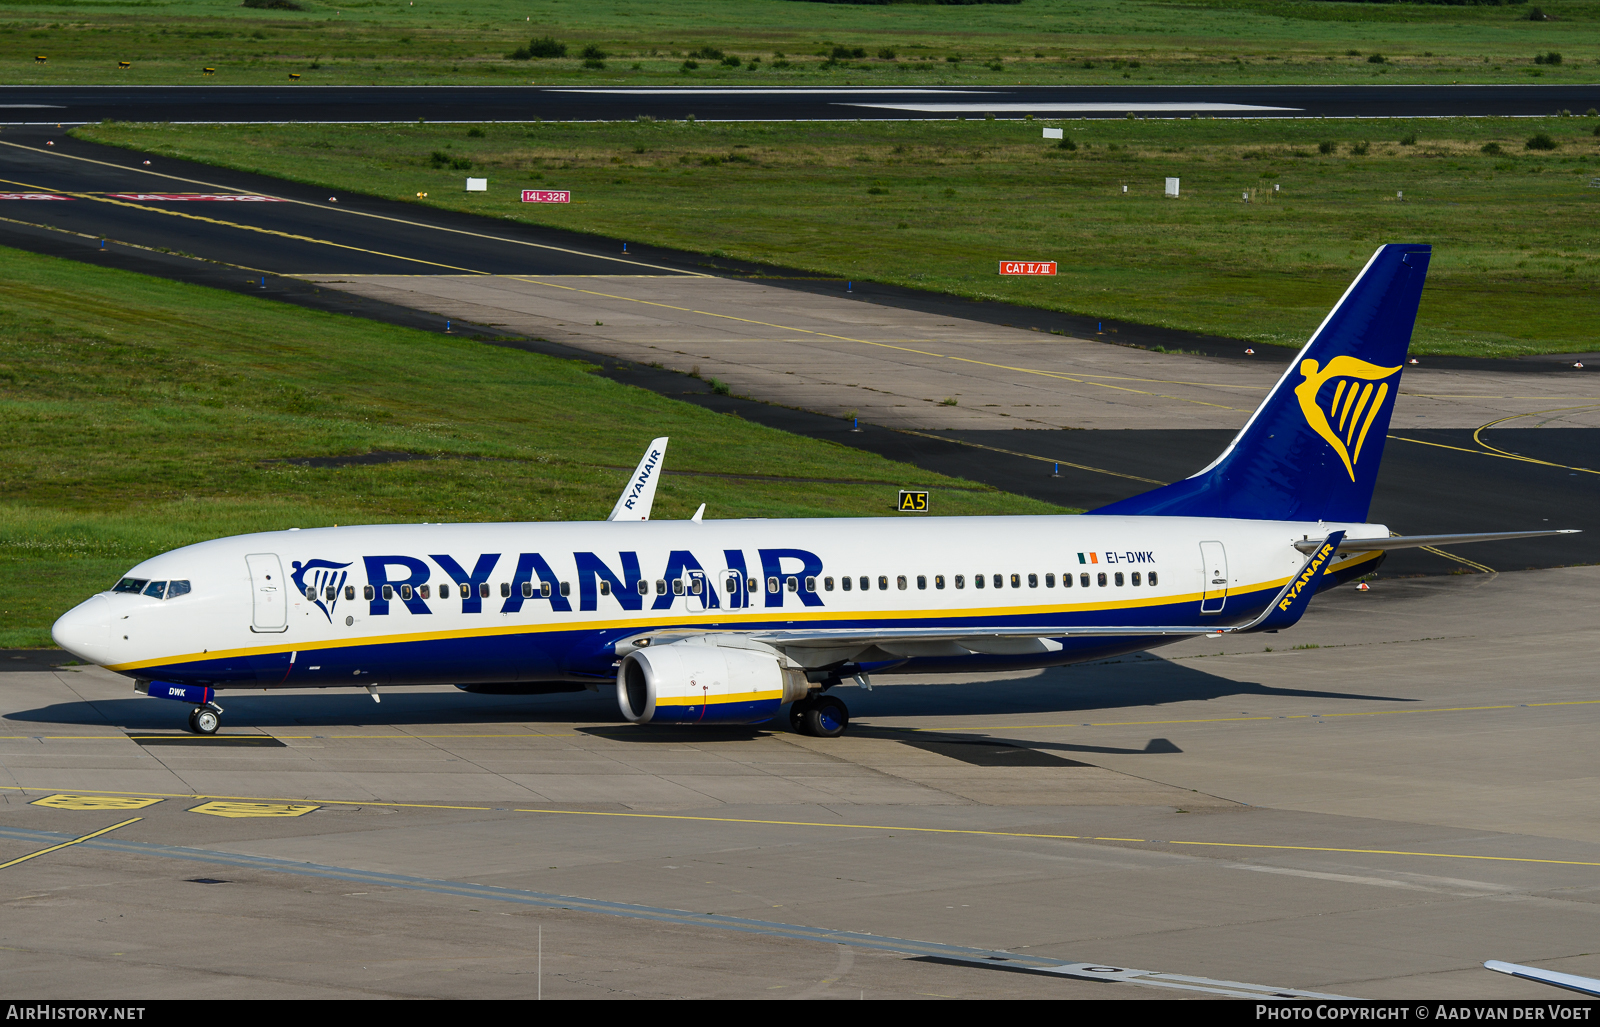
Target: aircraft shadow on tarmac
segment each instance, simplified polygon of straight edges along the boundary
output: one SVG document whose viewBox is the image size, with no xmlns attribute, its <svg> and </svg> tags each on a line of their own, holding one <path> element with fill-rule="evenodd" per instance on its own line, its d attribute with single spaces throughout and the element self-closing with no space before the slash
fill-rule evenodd
<svg viewBox="0 0 1600 1027">
<path fill-rule="evenodd" d="M 842 690 L 858 732 L 881 730 L 859 722 L 868 717 L 960 717 L 1023 714 L 1082 714 L 1092 711 L 1147 709 L 1173 703 L 1226 698 L 1272 697 L 1280 699 L 1412 702 L 1417 700 L 1399 696 L 1279 688 L 1217 676 L 1185 662 L 1152 657 L 1074 668 L 1056 668 L 1023 676 L 985 681 L 895 683 L 887 677 L 872 692 L 853 688 Z M 603 685 L 599 694 L 583 691 L 537 696 L 476 695 L 462 692 L 386 690 L 379 706 L 363 693 L 328 692 L 280 694 L 224 691 L 218 698 L 225 710 L 223 732 L 306 728 L 441 725 L 511 726 L 516 725 L 576 726 L 616 739 L 643 743 L 748 739 L 769 732 L 773 726 L 702 728 L 668 725 L 637 727 L 623 723 L 610 689 Z M 181 729 L 187 709 L 184 704 L 133 697 L 59 703 L 10 713 L 3 719 L 11 724 L 98 725 L 133 731 Z M 1158 746 L 1130 749 L 1059 745 L 1080 752 L 1145 753 L 1172 751 Z"/>
</svg>

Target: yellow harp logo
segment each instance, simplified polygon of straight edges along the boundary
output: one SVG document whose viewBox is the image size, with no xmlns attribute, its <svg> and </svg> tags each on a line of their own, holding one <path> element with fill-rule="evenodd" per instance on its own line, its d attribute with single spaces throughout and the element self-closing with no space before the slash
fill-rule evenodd
<svg viewBox="0 0 1600 1027">
<path fill-rule="evenodd" d="M 1294 390 L 1307 423 L 1339 454 L 1350 477 L 1354 481 L 1354 466 L 1358 461 L 1366 438 L 1391 389 L 1387 380 L 1402 371 L 1400 366 L 1384 368 L 1351 356 L 1343 355 L 1332 358 L 1319 372 L 1317 359 L 1302 360 L 1300 371 L 1304 380 Z M 1330 380 L 1337 383 L 1325 409 L 1318 405 L 1318 395 Z"/>
</svg>

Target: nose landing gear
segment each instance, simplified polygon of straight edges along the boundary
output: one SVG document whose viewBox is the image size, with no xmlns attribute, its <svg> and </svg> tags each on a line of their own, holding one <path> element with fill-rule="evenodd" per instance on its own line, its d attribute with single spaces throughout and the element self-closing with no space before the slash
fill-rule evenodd
<svg viewBox="0 0 1600 1027">
<path fill-rule="evenodd" d="M 221 707 L 213 702 L 209 702 L 192 710 L 188 718 L 188 727 L 191 732 L 204 735 L 214 735 L 220 727 L 220 716 L 223 711 Z"/>
<path fill-rule="evenodd" d="M 798 733 L 816 737 L 837 737 L 843 733 L 849 722 L 849 712 L 844 702 L 836 697 L 824 694 L 800 699 L 791 704 L 789 712 L 790 728 Z"/>
</svg>

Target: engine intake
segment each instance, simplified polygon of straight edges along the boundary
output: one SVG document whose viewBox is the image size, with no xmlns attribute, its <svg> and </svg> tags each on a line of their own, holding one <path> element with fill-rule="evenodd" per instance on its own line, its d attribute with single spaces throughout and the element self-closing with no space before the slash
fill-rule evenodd
<svg viewBox="0 0 1600 1027">
<path fill-rule="evenodd" d="M 622 716 L 634 723 L 756 724 L 775 718 L 783 704 L 804 697 L 811 687 L 802 668 L 786 666 L 788 661 L 774 649 L 757 643 L 695 638 L 630 652 L 623 660 L 617 674 L 617 697 Z"/>
</svg>

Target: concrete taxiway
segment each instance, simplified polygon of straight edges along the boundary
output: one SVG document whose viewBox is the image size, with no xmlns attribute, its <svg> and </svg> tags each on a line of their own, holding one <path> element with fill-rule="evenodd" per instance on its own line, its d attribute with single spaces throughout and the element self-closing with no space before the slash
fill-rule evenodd
<svg viewBox="0 0 1600 1027">
<path fill-rule="evenodd" d="M 999 679 L 881 678 L 874 690 L 841 689 L 855 716 L 849 735 L 824 742 L 772 727 L 720 732 L 621 725 L 610 696 L 486 697 L 439 689 L 387 691 L 376 707 L 363 693 L 224 693 L 225 733 L 199 740 L 180 730 L 182 708 L 134 695 L 125 678 L 19 653 L 0 677 L 0 929 L 8 977 L 37 997 L 535 996 L 558 997 L 1198 997 L 1288 989 L 1369 998 L 1560 997 L 1546 988 L 1481 969 L 1491 957 L 1594 976 L 1600 797 L 1589 740 L 1600 723 L 1590 657 L 1600 568 L 1399 581 L 1320 596 L 1301 625 L 1284 634 L 1185 642 L 1136 658 Z M 1064 965 L 1096 980 L 1003 971 Z"/>
</svg>

